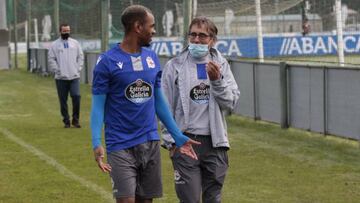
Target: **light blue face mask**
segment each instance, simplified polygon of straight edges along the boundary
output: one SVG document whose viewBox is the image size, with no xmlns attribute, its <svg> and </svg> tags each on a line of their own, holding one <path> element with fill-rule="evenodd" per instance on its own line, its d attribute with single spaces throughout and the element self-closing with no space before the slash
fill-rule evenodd
<svg viewBox="0 0 360 203">
<path fill-rule="evenodd" d="M 207 55 L 209 51 L 208 45 L 206 44 L 197 44 L 189 43 L 189 44 L 188 48 L 190 53 L 192 57 L 197 58 L 201 58 Z"/>
</svg>

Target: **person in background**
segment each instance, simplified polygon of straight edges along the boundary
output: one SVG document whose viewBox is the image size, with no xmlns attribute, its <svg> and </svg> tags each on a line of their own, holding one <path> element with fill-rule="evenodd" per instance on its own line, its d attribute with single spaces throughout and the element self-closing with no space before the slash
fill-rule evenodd
<svg viewBox="0 0 360 203">
<path fill-rule="evenodd" d="M 162 197 L 161 166 L 159 136 L 157 126 L 156 115 L 165 125 L 173 137 L 176 145 L 180 148 L 180 152 L 192 159 L 197 159 L 191 144 L 201 144 L 186 137 L 177 127 L 167 105 L 161 89 L 161 79 L 160 62 L 154 51 L 148 48 L 155 32 L 154 16 L 148 8 L 138 5 L 133 5 L 126 8 L 122 13 L 121 20 L 125 30 L 125 35 L 122 42 L 99 57 L 93 73 L 91 122 L 92 136 L 92 142 L 95 159 L 100 169 L 104 172 L 110 172 L 114 196 L 118 203 L 126 203 L 140 202 L 145 203 L 152 202 L 153 198 Z M 105 151 L 101 144 L 102 124 L 105 123 L 105 139 L 108 164 L 103 161 Z"/>
<path fill-rule="evenodd" d="M 311 27 L 309 22 L 307 18 L 305 18 L 302 24 L 302 28 L 303 30 L 302 35 L 305 36 L 309 34 L 311 30 Z"/>
<path fill-rule="evenodd" d="M 80 116 L 80 72 L 83 66 L 84 61 L 83 52 L 80 45 L 78 41 L 70 37 L 70 26 L 67 24 L 61 24 L 59 28 L 60 32 L 60 37 L 52 43 L 49 49 L 48 56 L 48 61 L 50 69 L 55 73 L 55 79 L 58 96 L 60 103 L 61 114 L 63 118 L 64 128 L 70 128 L 70 117 L 68 112 L 68 108 L 67 101 L 69 93 L 72 99 L 72 119 L 71 123 L 73 127 L 80 128 L 81 126 L 79 122 Z"/>
<path fill-rule="evenodd" d="M 234 109 L 240 95 L 237 84 L 230 69 L 228 62 L 214 46 L 217 39 L 217 29 L 213 22 L 205 17 L 195 17 L 189 26 L 188 39 L 189 45 L 178 56 L 170 60 L 164 67 L 162 78 L 162 87 L 175 119 L 182 132 L 190 138 L 202 143 L 193 147 L 199 159 L 191 159 L 178 152 L 179 148 L 173 144 L 174 140 L 169 136 L 165 129 L 163 132 L 163 146 L 170 149 L 170 154 L 174 169 L 175 185 L 176 193 L 181 203 L 196 203 L 200 202 L 200 197 L 204 203 L 216 203 L 221 202 L 221 190 L 223 186 L 228 166 L 228 158 L 227 151 L 230 146 L 227 131 L 227 127 L 225 119 L 225 113 Z"/>
</svg>

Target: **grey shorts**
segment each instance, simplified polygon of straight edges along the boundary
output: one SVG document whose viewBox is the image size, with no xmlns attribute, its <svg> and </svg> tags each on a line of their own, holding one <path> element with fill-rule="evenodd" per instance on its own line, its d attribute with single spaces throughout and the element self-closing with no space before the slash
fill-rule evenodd
<svg viewBox="0 0 360 203">
<path fill-rule="evenodd" d="M 157 198 L 162 196 L 161 164 L 159 141 L 151 141 L 130 148 L 109 153 L 107 159 L 112 168 L 110 175 L 112 184 L 114 198 L 121 198 L 136 197 L 144 199 L 148 199 Z"/>
</svg>

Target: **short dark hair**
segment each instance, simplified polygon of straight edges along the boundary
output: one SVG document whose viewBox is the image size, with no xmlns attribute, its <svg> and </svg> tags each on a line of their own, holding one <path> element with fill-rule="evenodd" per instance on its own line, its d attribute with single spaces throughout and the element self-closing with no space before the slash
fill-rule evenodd
<svg viewBox="0 0 360 203">
<path fill-rule="evenodd" d="M 194 18 L 191 22 L 189 26 L 189 33 L 191 29 L 194 25 L 200 26 L 204 25 L 207 30 L 207 31 L 214 40 L 215 42 L 217 39 L 218 30 L 216 26 L 211 20 L 204 16 L 201 16 Z"/>
<path fill-rule="evenodd" d="M 133 5 L 128 7 L 122 12 L 121 21 L 124 27 L 125 31 L 125 33 L 129 33 L 127 32 L 131 31 L 132 27 L 136 21 L 138 21 L 142 24 L 146 23 L 145 22 L 145 19 L 148 14 L 152 14 L 151 10 L 141 5 Z"/>
<path fill-rule="evenodd" d="M 70 25 L 66 23 L 62 23 L 61 25 L 60 23 L 59 30 L 61 32 L 62 27 L 70 26 Z"/>
</svg>

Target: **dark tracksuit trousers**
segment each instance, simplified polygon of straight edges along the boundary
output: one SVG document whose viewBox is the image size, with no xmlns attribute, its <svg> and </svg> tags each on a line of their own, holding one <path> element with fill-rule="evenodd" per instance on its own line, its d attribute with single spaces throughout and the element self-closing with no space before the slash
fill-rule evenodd
<svg viewBox="0 0 360 203">
<path fill-rule="evenodd" d="M 60 80 L 56 79 L 56 84 L 58 96 L 60 104 L 61 114 L 62 115 L 64 124 L 70 124 L 70 117 L 68 112 L 68 108 L 67 101 L 69 93 L 72 99 L 72 104 L 73 108 L 72 115 L 73 123 L 78 123 L 79 121 L 80 107 L 80 97 L 81 99 L 80 92 L 80 82 L 78 77 L 77 79 L 69 80 Z"/>
<path fill-rule="evenodd" d="M 211 136 L 194 135 L 187 133 L 183 133 L 193 140 L 201 142 L 201 145 L 193 145 L 194 150 L 198 156 L 198 160 L 194 160 L 186 155 L 182 154 L 177 149 L 171 158 L 175 172 L 175 189 L 178 197 L 181 203 L 200 203 L 200 197 L 203 203 L 221 203 L 221 190 L 223 186 L 228 166 L 227 148 L 222 147 L 218 148 L 214 148 L 212 145 Z"/>
</svg>

